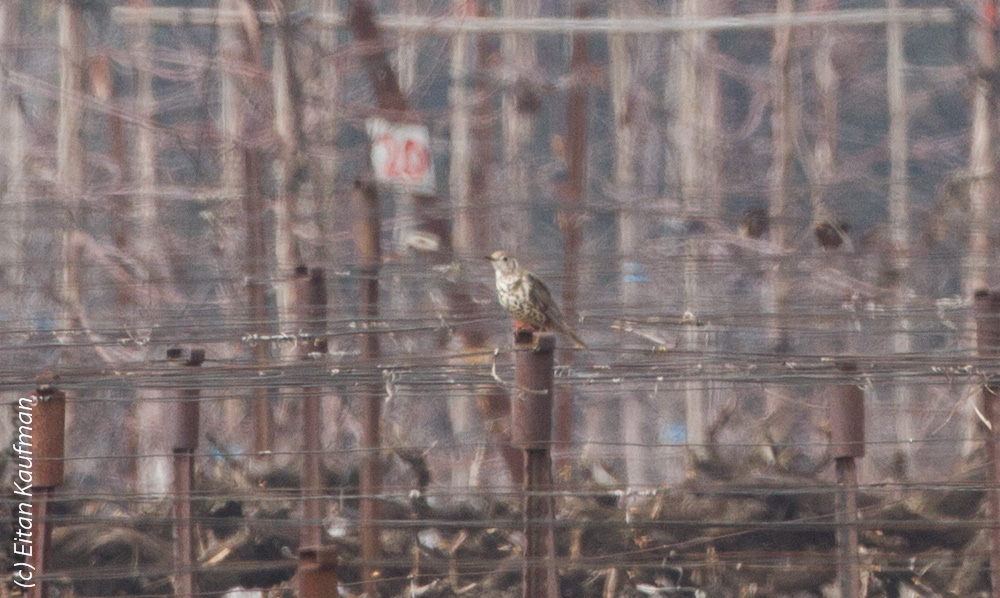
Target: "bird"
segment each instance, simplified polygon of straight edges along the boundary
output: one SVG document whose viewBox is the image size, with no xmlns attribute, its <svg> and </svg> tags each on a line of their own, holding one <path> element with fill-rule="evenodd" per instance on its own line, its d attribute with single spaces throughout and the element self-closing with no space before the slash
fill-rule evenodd
<svg viewBox="0 0 1000 598">
<path fill-rule="evenodd" d="M 505 251 L 499 250 L 485 258 L 492 262 L 495 272 L 497 295 L 499 302 L 514 318 L 516 323 L 522 323 L 539 330 L 551 329 L 564 335 L 573 341 L 577 347 L 586 348 L 586 344 L 580 338 L 566 323 L 563 315 L 544 282 L 533 273 L 520 267 L 516 259 Z"/>
</svg>

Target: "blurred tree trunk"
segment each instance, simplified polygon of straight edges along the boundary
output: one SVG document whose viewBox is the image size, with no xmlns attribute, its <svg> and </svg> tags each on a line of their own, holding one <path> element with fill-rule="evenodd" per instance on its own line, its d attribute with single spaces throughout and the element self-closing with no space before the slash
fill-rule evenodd
<svg viewBox="0 0 1000 598">
<path fill-rule="evenodd" d="M 224 196 L 230 199 L 225 202 L 221 216 L 222 226 L 217 228 L 221 264 L 233 270 L 242 269 L 246 280 L 244 288 L 223 288 L 231 322 L 246 321 L 247 333 L 265 337 L 270 331 L 267 297 L 269 286 L 266 215 L 266 204 L 261 185 L 265 162 L 262 141 L 273 124 L 268 117 L 269 106 L 263 101 L 271 95 L 263 66 L 262 34 L 254 12 L 256 5 L 248 0 L 220 0 L 219 9 L 240 11 L 246 16 L 239 26 L 223 27 L 220 32 L 221 93 L 222 155 L 222 184 Z M 257 387 L 252 394 L 253 449 L 259 453 L 273 448 L 272 412 L 267 388 Z M 250 357 L 255 363 L 262 364 L 270 360 L 271 347 L 267 341 L 258 341 L 249 346 Z M 233 400 L 226 405 L 226 421 L 244 422 L 245 400 Z M 242 316 L 238 315 L 237 305 L 246 306 Z M 241 228 L 243 234 L 232 234 Z"/>
<path fill-rule="evenodd" d="M 278 196 L 274 206 L 275 219 L 276 295 L 280 330 L 294 332 L 298 328 L 292 304 L 294 293 L 294 269 L 303 263 L 299 240 L 295 231 L 299 218 L 299 195 L 302 183 L 308 170 L 308 164 L 303 154 L 302 109 L 302 92 L 296 69 L 293 25 L 289 22 L 287 11 L 280 0 L 271 0 L 277 22 L 272 71 L 274 111 L 274 127 L 280 146 L 276 171 Z M 282 346 L 282 357 L 291 360 L 296 352 L 293 343 Z"/>
<path fill-rule="evenodd" d="M 61 0 L 58 10 L 59 68 L 59 106 L 56 148 L 56 174 L 57 196 L 62 206 L 63 217 L 59 223 L 62 235 L 60 280 L 59 285 L 62 312 L 58 326 L 61 330 L 58 334 L 69 344 L 76 342 L 76 335 L 82 332 L 84 314 L 83 295 L 84 275 L 82 262 L 84 242 L 81 231 L 83 214 L 81 208 L 84 180 L 84 158 L 82 141 L 84 104 L 84 72 L 87 56 L 82 5 L 81 0 Z M 76 411 L 75 402 L 69 401 L 66 407 L 66 429 L 72 429 Z M 61 365 L 80 361 L 81 356 L 76 352 L 64 354 L 60 360 Z"/>
<path fill-rule="evenodd" d="M 471 220 L 474 226 L 459 225 L 458 231 L 465 236 L 473 235 L 478 245 L 476 252 L 495 248 L 498 241 L 493 229 L 499 222 L 490 184 L 494 173 L 497 149 L 496 104 L 494 100 L 496 89 L 495 80 L 488 76 L 495 53 L 491 48 L 489 36 L 481 35 L 476 40 L 476 75 L 473 89 L 472 110 L 470 130 L 471 138 L 469 149 L 471 153 L 470 174 L 468 180 L 470 204 L 475 211 Z M 487 8 L 484 2 L 479 1 L 474 4 L 478 16 L 487 17 Z"/>
<path fill-rule="evenodd" d="M 404 31 L 399 33 L 395 54 L 395 59 L 400 88 L 403 94 L 408 96 L 412 90 L 415 83 L 418 69 L 419 46 L 416 33 Z M 398 0 L 397 13 L 402 16 L 419 15 L 416 0 Z"/>
<path fill-rule="evenodd" d="M 721 195 L 718 177 L 720 108 L 718 70 L 710 58 L 715 50 L 715 40 L 705 31 L 685 31 L 680 34 L 677 53 L 677 119 L 674 125 L 675 140 L 678 156 L 682 207 L 687 225 L 697 227 L 708 219 L 720 219 Z M 697 235 L 689 234 L 684 243 L 683 273 L 684 287 L 684 311 L 690 317 L 681 344 L 692 357 L 704 354 L 706 338 L 698 323 L 698 311 L 704 309 L 699 266 L 702 252 Z M 687 444 L 695 458 L 705 458 L 706 420 L 710 388 L 704 381 L 684 382 Z M 709 16 L 723 12 L 723 1 L 681 0 L 680 16 L 692 18 Z"/>
<path fill-rule="evenodd" d="M 12 317 L 20 319 L 25 316 L 30 300 L 26 263 L 28 255 L 28 221 L 30 204 L 28 197 L 28 179 L 25 172 L 26 142 L 26 129 L 18 91 L 4 78 L 0 83 L 0 139 L 4 140 L 2 162 L 0 166 L 0 204 L 10 223 L 0 235 L 0 261 L 8 265 L 4 282 L 7 293 L 3 294 L 10 306 L 14 307 Z M 8 73 L 20 72 L 20 35 L 21 1 L 11 0 L 6 2 L 0 2 L 0 72 Z M 0 426 L 0 434 L 4 439 L 12 437 L 16 425 L 9 416 Z M 20 396 L 13 392 L 2 395 L 12 403 Z"/>
<path fill-rule="evenodd" d="M 711 60 L 716 44 L 714 39 L 705 31 L 685 31 L 679 34 L 679 51 L 677 55 L 677 119 L 675 125 L 675 143 L 678 149 L 679 170 L 683 209 L 688 219 L 713 218 L 718 215 L 721 204 L 717 170 L 719 160 L 718 131 L 720 110 L 718 68 Z M 721 2 L 717 0 L 680 0 L 680 16 L 687 18 L 703 18 L 721 13 Z M 697 281 L 693 279 L 692 283 L 696 291 Z"/>
<path fill-rule="evenodd" d="M 221 205 L 215 221 L 216 244 L 215 253 L 221 272 L 237 267 L 242 235 L 237 226 L 241 219 L 240 201 L 243 191 L 244 167 L 241 140 L 245 116 L 240 90 L 240 74 L 244 60 L 244 45 L 241 28 L 235 25 L 224 25 L 219 27 L 218 41 L 220 94 L 219 124 L 221 143 L 219 160 L 220 164 L 220 193 L 226 200 Z M 222 281 L 220 291 L 223 306 L 229 321 L 240 321 L 238 313 L 240 302 L 235 285 Z M 243 400 L 226 401 L 224 420 L 231 422 L 241 422 L 245 412 Z M 221 11 L 236 11 L 242 0 L 218 0 L 217 8 Z"/>
<path fill-rule="evenodd" d="M 909 271 L 911 246 L 908 189 L 908 111 L 906 101 L 904 26 L 897 22 L 887 24 L 887 93 L 889 108 L 889 151 L 890 155 L 889 216 L 890 255 L 889 274 L 895 291 L 894 303 L 897 311 L 892 338 L 893 352 L 897 357 L 911 352 L 910 326 L 906 313 L 911 284 Z M 909 455 L 911 439 L 915 438 L 918 398 L 911 395 L 918 392 L 918 387 L 897 382 L 893 388 L 893 408 L 898 410 L 896 436 L 900 449 Z M 900 8 L 900 0 L 887 0 L 887 7 L 891 10 Z"/>
<path fill-rule="evenodd" d="M 476 37 L 464 32 L 457 32 L 451 41 L 451 86 L 449 91 L 450 119 L 450 154 L 449 185 L 454 227 L 454 245 L 457 253 L 480 257 L 488 254 L 488 221 L 481 212 L 484 207 L 483 196 L 472 192 L 472 171 L 473 157 L 471 145 L 473 99 L 470 94 L 469 81 L 475 60 Z M 453 0 L 454 11 L 467 10 L 470 5 L 477 6 L 478 2 L 471 3 L 466 0 Z"/>
<path fill-rule="evenodd" d="M 421 42 L 421 38 L 412 31 L 398 31 L 390 37 L 384 36 L 380 38 L 393 66 L 401 99 L 406 103 L 417 78 L 420 65 L 418 61 Z M 401 253 L 416 246 L 413 242 L 418 236 L 414 235 L 418 206 L 425 202 L 413 194 L 393 193 L 388 194 L 394 201 L 394 216 L 386 222 L 392 227 L 392 243 Z M 400 313 L 413 313 L 433 308 L 432 301 L 427 300 L 433 295 L 413 285 L 405 283 L 397 277 L 387 277 L 382 283 L 391 312 Z M 397 0 L 397 14 L 405 16 L 418 15 L 418 8 L 416 0 Z M 417 122 L 423 121 L 415 112 L 406 116 Z"/>
<path fill-rule="evenodd" d="M 559 198 L 560 208 L 557 219 L 564 238 L 564 247 L 562 307 L 566 321 L 572 323 L 577 320 L 577 301 L 580 284 L 580 258 L 583 242 L 585 203 L 587 184 L 588 128 L 590 108 L 588 96 L 592 68 L 589 55 L 589 35 L 577 32 L 571 39 L 570 88 L 568 92 L 565 141 L 565 157 L 568 179 Z M 571 445 L 573 433 L 574 387 L 569 384 L 557 386 L 554 407 L 555 468 L 558 473 L 556 481 L 565 481 L 571 470 Z M 566 351 L 561 357 L 562 366 L 573 367 L 576 352 Z M 589 8 L 582 4 L 575 9 L 575 18 L 589 17 Z"/>
<path fill-rule="evenodd" d="M 162 286 L 168 284 L 162 241 L 157 194 L 156 103 L 153 86 L 153 73 L 155 50 L 151 25 L 147 22 L 137 25 L 133 30 L 137 41 L 135 51 L 137 97 L 136 108 L 140 122 L 135 129 L 136 140 L 133 170 L 137 179 L 137 189 L 132 206 L 132 241 L 136 257 L 144 269 L 139 296 L 143 298 L 142 307 L 148 309 L 158 305 L 163 294 Z M 136 392 L 129 417 L 135 424 L 127 427 L 134 436 L 127 441 L 130 447 L 130 453 L 136 456 L 134 485 L 137 492 L 165 493 L 170 485 L 171 457 L 165 454 L 158 435 L 166 414 L 166 403 L 156 400 L 162 391 L 140 389 Z M 149 2 L 140 0 L 138 6 L 149 7 Z M 143 326 L 151 327 L 154 322 L 148 320 Z"/>
<path fill-rule="evenodd" d="M 322 143 L 324 148 L 322 154 L 311 153 L 310 173 L 313 184 L 311 198 L 311 217 L 317 229 L 316 258 L 319 263 L 330 263 L 338 253 L 335 244 L 336 233 L 343 225 L 341 220 L 346 202 L 334 191 L 339 170 L 340 159 L 336 141 L 340 131 L 339 106 L 341 91 L 341 77 L 333 56 L 337 46 L 337 28 L 328 27 L 317 30 L 318 54 L 315 58 L 318 62 L 315 69 L 317 73 L 315 94 L 324 97 L 324 101 L 311 109 L 316 110 L 321 124 L 317 127 L 318 138 L 317 143 Z M 317 11 L 322 14 L 331 14 L 337 12 L 338 0 L 314 0 Z M 331 296 L 331 307 L 340 303 Z"/>
<path fill-rule="evenodd" d="M 643 202 L 648 193 L 639 183 L 639 163 L 647 146 L 642 142 L 650 140 L 644 134 L 650 125 L 648 100 L 649 94 L 645 93 L 642 73 L 647 61 L 657 54 L 648 46 L 657 42 L 649 36 L 629 36 L 611 33 L 609 41 L 610 75 L 615 130 L 614 197 L 618 206 L 619 283 L 622 308 L 626 313 L 641 307 L 645 286 L 640 272 L 643 248 L 648 241 L 648 229 Z M 627 481 L 630 486 L 640 488 L 652 485 L 651 466 L 653 461 L 644 445 L 651 443 L 652 426 L 649 415 L 648 393 L 640 388 L 629 392 L 621 403 L 618 419 L 623 443 Z M 636 18 L 646 13 L 648 8 L 644 0 L 629 0 L 616 5 L 611 15 L 623 18 Z M 596 441 L 601 437 L 592 432 L 589 436 Z M 611 425 L 615 423 L 613 418 L 608 418 Z"/>
<path fill-rule="evenodd" d="M 474 217 L 477 210 L 472 207 L 473 199 L 470 188 L 471 166 L 470 135 L 471 125 L 468 81 L 474 56 L 470 56 L 476 39 L 465 32 L 458 32 L 451 38 L 451 57 L 450 66 L 451 84 L 449 90 L 450 128 L 449 134 L 450 150 L 449 189 L 453 227 L 453 240 L 455 252 L 460 255 L 486 255 L 490 252 L 481 245 L 486 219 Z M 447 404 L 448 415 L 454 437 L 453 442 L 460 447 L 474 445 L 483 428 L 476 405 L 477 400 L 488 401 L 492 389 L 480 385 L 471 394 L 464 389 L 449 393 Z M 468 451 L 460 449 L 455 452 L 450 483 L 456 489 L 480 485 L 473 477 L 475 468 L 469 466 Z M 452 5 L 454 11 L 461 11 L 469 3 L 465 0 L 455 0 Z M 402 87 L 406 69 L 401 54 L 398 59 Z M 412 5 L 412 0 L 405 0 L 406 5 Z"/>
<path fill-rule="evenodd" d="M 138 190 L 134 198 L 131 217 L 134 222 L 133 247 L 144 270 L 143 291 L 140 296 L 148 298 L 151 304 L 158 304 L 164 293 L 163 285 L 168 284 L 168 267 L 165 256 L 157 193 L 157 151 L 156 147 L 157 105 L 153 88 L 153 72 L 155 51 L 152 28 L 147 22 L 134 28 L 137 41 L 135 56 L 136 64 L 137 108 L 140 124 L 135 129 L 136 138 L 135 159 L 133 170 L 136 174 Z M 149 6 L 148 0 L 138 0 L 142 6 Z"/>
<path fill-rule="evenodd" d="M 63 224 L 61 294 L 63 314 L 62 327 L 66 331 L 82 327 L 82 287 L 83 283 L 82 264 L 82 240 L 79 236 L 82 215 L 79 204 L 83 188 L 83 165 L 84 161 L 82 141 L 83 121 L 83 87 L 86 52 L 82 6 L 80 0 L 61 0 L 58 12 L 60 79 L 60 93 L 57 144 L 57 180 L 59 195 L 64 205 L 66 214 Z"/>
<path fill-rule="evenodd" d="M 0 251 L 3 261 L 9 265 L 5 282 L 7 288 L 12 291 L 11 300 L 16 304 L 23 300 L 26 286 L 26 256 L 28 204 L 27 183 L 24 165 L 26 153 L 25 124 L 18 93 L 8 81 L 0 84 L 0 139 L 4 140 L 3 169 L 0 173 L 0 187 L 3 191 L 0 201 L 10 223 L 3 235 Z M 0 3 L 0 71 L 5 73 L 18 72 L 20 68 L 19 52 L 19 25 L 22 2 L 13 0 Z"/>
<path fill-rule="evenodd" d="M 475 60 L 476 36 L 458 31 L 452 38 L 450 67 L 451 83 L 449 90 L 450 126 L 449 138 L 450 146 L 449 190 L 452 214 L 454 251 L 460 256 L 481 257 L 490 253 L 487 243 L 490 223 L 483 213 L 484 203 L 482 195 L 472 191 L 472 118 L 473 100 L 469 87 L 469 81 Z M 449 394 L 447 408 L 455 444 L 462 448 L 473 445 L 482 438 L 483 422 L 479 415 L 485 415 L 487 436 L 495 436 L 499 429 L 493 422 L 494 411 L 499 407 L 501 413 L 505 412 L 502 406 L 504 397 L 490 385 L 475 386 L 471 394 L 465 388 Z M 469 466 L 470 456 L 467 450 L 460 449 L 455 452 L 450 483 L 455 489 L 479 486 L 478 468 Z M 476 14 L 478 3 L 465 0 L 454 0 L 452 6 L 456 15 L 463 15 L 466 10 Z M 469 366 L 483 360 L 478 357 L 463 358 Z M 400 64 L 402 79 L 404 66 Z M 477 403 L 483 408 L 477 409 Z"/>
<path fill-rule="evenodd" d="M 970 228 L 968 252 L 965 267 L 964 300 L 971 301 L 976 290 L 989 288 L 987 276 L 991 251 L 989 236 L 991 223 L 995 221 L 997 201 L 994 142 L 993 136 L 996 125 L 996 95 L 993 87 L 1000 64 L 996 39 L 990 25 L 995 26 L 997 0 L 982 0 L 980 6 L 982 21 L 974 25 L 972 41 L 976 50 L 973 89 L 970 155 L 969 160 L 969 206 Z M 977 432 L 979 422 L 973 406 L 974 400 L 968 400 L 965 415 L 969 429 L 962 453 L 967 456 L 979 445 Z M 968 331 L 964 346 L 975 346 L 975 326 L 971 314 L 964 330 Z M 971 388 L 967 390 L 967 396 L 976 396 L 976 390 Z"/>
<path fill-rule="evenodd" d="M 385 42 L 397 74 L 399 88 L 403 97 L 408 97 L 415 82 L 418 70 L 419 40 L 413 32 L 402 31 L 395 34 L 392 42 Z M 415 219 L 415 202 L 402 194 L 392 194 L 397 199 L 394 203 L 395 216 L 391 220 L 393 245 L 402 251 L 410 239 Z M 422 300 L 414 288 L 404 285 L 387 285 L 390 307 L 393 311 L 406 311 L 409 306 L 416 305 Z M 397 12 L 401 15 L 417 15 L 416 0 L 397 0 Z"/>
<path fill-rule="evenodd" d="M 534 180 L 531 174 L 531 153 L 532 131 L 536 114 L 541 106 L 541 98 L 535 75 L 538 68 L 535 33 L 504 33 L 502 40 L 502 55 L 505 72 L 502 77 L 505 88 L 502 103 L 502 117 L 504 160 L 504 178 L 507 191 L 503 199 L 504 204 L 501 208 L 503 243 L 506 249 L 523 254 L 530 254 L 532 225 L 531 211 Z M 503 16 L 525 18 L 538 17 L 540 8 L 540 0 L 501 0 Z"/>
<path fill-rule="evenodd" d="M 220 27 L 219 34 L 220 80 L 220 125 L 222 141 L 221 156 L 221 191 L 225 198 L 238 198 L 242 191 L 243 168 L 242 153 L 239 149 L 244 117 L 240 100 L 239 67 L 243 59 L 244 52 L 241 29 L 235 25 Z M 237 11 L 241 0 L 219 0 L 217 7 L 220 11 Z M 235 250 L 235 238 L 219 239 L 226 244 L 222 248 L 223 253 L 230 256 Z M 223 217 L 232 216 L 234 221 L 237 215 L 230 210 Z"/>
<path fill-rule="evenodd" d="M 378 107 L 399 119 L 412 118 L 407 101 L 401 90 L 371 4 L 363 0 L 353 0 L 348 18 L 349 27 L 355 40 L 368 46 L 370 50 L 362 55 L 362 61 L 373 89 Z M 414 194 L 409 197 L 415 206 L 417 226 L 414 234 L 424 239 L 433 239 L 433 243 L 419 252 L 420 259 L 419 266 L 430 270 L 435 267 L 450 266 L 449 274 L 455 274 L 453 235 L 448 211 L 436 195 Z M 480 310 L 466 289 L 464 279 L 460 275 L 437 278 L 435 292 L 441 292 L 445 300 L 443 307 L 450 317 L 472 317 Z M 464 350 L 471 356 L 482 356 L 488 340 L 484 330 L 480 326 L 464 325 L 458 333 Z M 496 395 L 490 395 L 489 406 L 503 405 L 505 411 L 510 409 L 506 397 L 496 401 Z M 516 468 L 510 472 L 516 480 L 521 468 L 519 463 L 507 462 Z M 450 340 L 442 335 L 441 343 Z M 467 417 L 460 414 L 460 422 Z M 510 447 L 506 443 L 504 451 Z"/>
<path fill-rule="evenodd" d="M 126 140 L 122 106 L 111 68 L 111 62 L 106 53 L 97 55 L 90 61 L 88 76 L 92 95 L 103 104 L 101 111 L 105 116 L 109 143 L 109 155 L 116 170 L 117 178 L 110 198 L 111 210 L 111 230 L 112 244 L 116 252 L 122 256 L 134 255 L 132 231 L 130 225 L 133 201 L 130 190 L 133 182 L 131 162 Z M 138 281 L 121 273 L 113 273 L 116 303 L 122 318 L 121 324 L 126 327 L 138 324 L 129 320 L 136 302 L 135 293 Z"/>
<path fill-rule="evenodd" d="M 271 74 L 274 111 L 274 130 L 280 147 L 273 170 L 276 174 L 275 187 L 278 194 L 273 204 L 274 222 L 274 270 L 270 278 L 274 281 L 278 331 L 296 334 L 309 324 L 302 321 L 302 311 L 295 301 L 302 301 L 296 288 L 296 273 L 299 267 L 306 267 L 297 230 L 300 224 L 300 197 L 303 184 L 311 178 L 302 125 L 303 93 L 297 67 L 299 60 L 295 43 L 295 26 L 290 22 L 287 8 L 282 0 L 270 0 L 269 4 L 275 16 L 275 35 Z M 293 447 L 295 440 L 283 430 L 301 430 L 303 402 L 301 388 L 282 388 L 282 401 L 274 412 L 275 424 L 281 432 L 274 435 L 282 443 L 289 439 Z M 277 347 L 282 361 L 291 361 L 299 358 L 299 349 L 306 341 L 300 340 L 294 343 L 283 342 Z M 287 445 L 276 447 L 283 451 Z"/>
<path fill-rule="evenodd" d="M 99 54 L 90 61 L 88 76 L 92 93 L 96 99 L 104 104 L 99 112 L 105 116 L 110 149 L 110 156 L 118 175 L 110 195 L 112 244 L 117 255 L 129 258 L 136 255 L 134 241 L 138 236 L 133 229 L 132 165 L 125 135 L 126 124 L 123 117 L 123 106 L 113 77 L 111 62 L 107 54 Z M 133 457 L 129 462 L 127 468 L 130 485 L 136 490 L 144 455 L 164 453 L 149 446 L 144 453 L 139 448 L 141 426 L 151 429 L 163 420 L 160 413 L 152 420 L 139 418 L 151 410 L 138 407 L 135 400 L 127 401 L 126 414 L 128 425 L 124 426 L 128 454 Z M 140 289 L 141 268 L 136 268 L 137 276 L 128 275 L 123 269 L 110 273 L 114 280 L 115 295 L 114 310 L 119 316 L 118 325 L 121 330 L 126 331 L 145 328 L 146 322 L 136 321 L 137 294 Z M 125 396 L 130 399 L 134 398 L 132 391 L 126 391 Z M 160 412 L 161 405 L 156 405 L 153 410 Z"/>
<path fill-rule="evenodd" d="M 990 217 L 996 210 L 995 155 L 993 148 L 993 137 L 995 124 L 995 93 L 992 86 L 998 67 L 998 61 L 996 41 L 988 25 L 994 22 L 989 16 L 996 14 L 996 0 L 982 0 L 982 22 L 974 26 L 976 55 L 976 76 L 974 81 L 972 115 L 972 134 L 969 164 L 971 182 L 969 192 L 971 225 L 964 294 L 966 299 L 971 299 L 976 290 L 988 288 L 987 271 L 990 253 L 988 224 L 994 220 Z"/>
<path fill-rule="evenodd" d="M 459 257 L 467 257 L 474 264 L 494 250 L 497 240 L 493 228 L 497 221 L 491 218 L 492 210 L 489 182 L 494 167 L 496 138 L 494 94 L 495 86 L 488 82 L 486 74 L 491 67 L 489 36 L 477 36 L 459 33 L 452 42 L 452 163 L 450 171 L 450 185 L 453 210 L 453 225 L 455 249 Z M 484 420 L 489 445 L 498 447 L 513 482 L 520 483 L 523 468 L 521 451 L 510 446 L 509 411 L 509 394 L 493 385 L 486 385 L 475 390 L 478 412 Z M 449 401 L 449 413 L 456 435 L 481 433 L 475 410 L 460 397 L 458 402 Z M 454 0 L 455 14 L 486 16 L 485 3 L 466 0 Z M 453 484 L 462 480 L 453 478 Z M 470 482 L 477 481 L 470 475 Z"/>
<path fill-rule="evenodd" d="M 772 143 L 772 162 L 769 174 L 769 218 L 770 239 L 779 251 L 774 267 L 768 269 L 763 291 L 763 306 L 765 313 L 769 315 L 769 340 L 775 347 L 786 347 L 789 342 L 782 330 L 780 317 L 788 292 L 787 274 L 780 251 L 788 248 L 791 237 L 789 226 L 791 198 L 791 178 L 794 165 L 794 149 L 799 127 L 799 103 L 793 91 L 794 56 L 791 51 L 794 29 L 788 26 L 779 26 L 774 29 L 774 42 L 771 55 L 772 102 L 771 121 Z M 778 0 L 776 11 L 779 16 L 791 16 L 794 6 L 793 0 Z"/>
<path fill-rule="evenodd" d="M 835 227 L 839 226 L 838 220 L 826 204 L 826 196 L 834 177 L 835 160 L 837 148 L 839 79 L 833 62 L 834 32 L 832 26 L 822 25 L 816 28 L 814 32 L 816 39 L 814 47 L 813 62 L 814 75 L 819 94 L 820 110 L 818 121 L 818 128 L 811 158 L 812 179 L 811 184 L 811 199 L 813 207 L 813 226 L 831 225 Z M 810 9 L 814 11 L 831 12 L 836 9 L 836 0 L 810 0 Z"/>
<path fill-rule="evenodd" d="M 350 203 L 348 194 L 336 192 L 341 157 L 337 145 L 340 128 L 341 74 L 336 61 L 332 59 L 338 47 L 338 29 L 330 27 L 318 29 L 316 47 L 317 53 L 313 58 L 318 62 L 313 70 L 317 73 L 314 87 L 305 94 L 324 98 L 323 102 L 311 107 L 317 114 L 318 124 L 315 130 L 314 143 L 322 145 L 323 152 L 308 151 L 311 186 L 309 214 L 310 220 L 316 228 L 315 251 L 314 257 L 317 264 L 325 265 L 342 262 L 344 258 L 336 240 L 339 232 L 348 228 L 343 215 L 348 212 Z M 324 415 L 321 443 L 325 446 L 333 446 L 340 442 L 343 418 L 346 413 L 342 397 L 328 393 L 323 396 L 322 410 Z M 346 301 L 338 285 L 330 285 L 328 301 L 330 321 L 345 313 Z M 335 0 L 313 0 L 313 4 L 322 15 L 338 12 L 339 1 Z M 335 336 L 327 339 L 329 352 L 343 350 Z"/>
</svg>

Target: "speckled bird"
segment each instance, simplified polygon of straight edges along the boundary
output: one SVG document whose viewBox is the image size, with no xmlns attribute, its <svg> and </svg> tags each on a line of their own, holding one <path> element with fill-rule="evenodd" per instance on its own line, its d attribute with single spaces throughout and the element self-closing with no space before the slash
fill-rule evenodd
<svg viewBox="0 0 1000 598">
<path fill-rule="evenodd" d="M 500 304 L 514 317 L 515 321 L 540 330 L 552 329 L 571 339 L 578 347 L 586 347 L 585 343 L 568 327 L 561 312 L 547 287 L 542 280 L 532 273 L 521 268 L 514 257 L 501 250 L 485 258 L 492 262 L 495 272 L 497 294 Z"/>
</svg>

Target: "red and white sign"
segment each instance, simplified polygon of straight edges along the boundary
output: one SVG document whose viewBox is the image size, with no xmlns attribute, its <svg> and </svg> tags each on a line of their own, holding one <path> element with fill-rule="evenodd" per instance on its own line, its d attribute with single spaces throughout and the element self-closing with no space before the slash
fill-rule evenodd
<svg viewBox="0 0 1000 598">
<path fill-rule="evenodd" d="M 430 146 L 429 132 L 426 126 L 410 124 L 393 123 L 381 118 L 367 119 L 366 126 L 371 143 L 371 160 L 375 174 L 376 182 L 393 186 L 407 192 L 431 195 L 435 194 L 435 179 Z"/>
</svg>

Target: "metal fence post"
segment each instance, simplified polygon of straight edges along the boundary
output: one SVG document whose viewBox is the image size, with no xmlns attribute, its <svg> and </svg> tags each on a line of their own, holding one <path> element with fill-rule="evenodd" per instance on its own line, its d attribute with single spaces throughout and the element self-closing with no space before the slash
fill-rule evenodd
<svg viewBox="0 0 1000 598">
<path fill-rule="evenodd" d="M 1000 377 L 991 371 L 982 391 L 982 414 L 989 426 L 984 432 L 985 436 L 987 505 L 990 524 L 990 578 L 994 595 L 1000 594 L 1000 442 L 998 442 L 998 426 L 1000 426 L 1000 405 L 998 405 L 998 392 L 1000 392 Z M 1000 356 L 1000 293 L 981 290 L 975 293 L 974 301 L 976 317 L 977 341 L 979 356 L 984 359 L 995 360 Z M 995 369 L 995 364 L 983 364 L 990 370 Z"/>
<path fill-rule="evenodd" d="M 335 547 L 331 546 L 308 546 L 300 549 L 297 579 L 300 598 L 338 598 L 337 555 Z"/>
<path fill-rule="evenodd" d="M 855 382 L 847 382 L 838 386 L 830 403 L 831 449 L 835 462 L 837 488 L 835 506 L 839 585 L 841 598 L 861 598 L 860 569 L 858 546 L 857 514 L 857 468 L 855 459 L 865 455 L 865 416 L 863 391 Z M 849 376 L 858 370 L 855 363 L 837 363 L 837 370 Z"/>
<path fill-rule="evenodd" d="M 323 501 L 320 497 L 322 492 L 321 463 L 320 457 L 322 424 L 321 409 L 321 389 L 317 386 L 310 385 L 303 387 L 303 406 L 302 411 L 304 456 L 302 464 L 303 526 L 300 539 L 303 546 L 319 546 L 322 538 Z M 295 292 L 301 328 L 310 335 L 298 341 L 298 358 L 304 362 L 327 355 L 327 341 L 323 336 L 326 326 L 327 295 L 324 270 L 320 268 L 307 269 L 304 265 L 296 269 Z"/>
<path fill-rule="evenodd" d="M 195 545 L 192 524 L 192 496 L 194 472 L 194 454 L 198 445 L 200 410 L 200 390 L 193 387 L 193 381 L 181 382 L 172 423 L 173 477 L 173 546 L 175 572 L 173 584 L 175 596 L 179 598 L 193 598 L 197 590 L 194 577 Z M 182 361 L 183 350 L 177 348 L 168 349 L 167 358 L 169 363 L 189 367 L 200 367 L 205 359 L 205 350 L 193 349 L 187 361 Z"/>
<path fill-rule="evenodd" d="M 374 183 L 358 180 L 355 185 L 354 200 L 356 213 L 355 228 L 355 241 L 359 264 L 361 313 L 365 330 L 361 336 L 361 357 L 372 380 L 366 383 L 362 392 L 364 399 L 364 411 L 361 444 L 364 451 L 360 477 L 361 505 L 361 532 L 364 590 L 371 598 L 376 596 L 382 548 L 377 524 L 380 517 L 380 505 L 378 499 L 382 486 L 381 449 L 381 413 L 383 397 L 383 387 L 380 380 L 376 380 L 381 352 L 378 333 L 370 325 L 377 320 L 379 312 L 379 275 L 381 263 L 381 223 L 380 198 Z"/>
<path fill-rule="evenodd" d="M 523 598 L 540 598 L 558 596 L 557 578 L 553 561 L 554 537 L 551 524 L 554 514 L 551 444 L 553 401 L 553 370 L 556 341 L 553 333 L 546 332 L 533 335 L 515 334 L 516 350 L 515 354 L 516 386 L 512 402 L 512 444 L 524 451 L 524 497 L 523 518 L 526 544 L 523 589 Z"/>
<path fill-rule="evenodd" d="M 30 396 L 32 408 L 28 421 L 35 434 L 33 456 L 31 510 L 34 521 L 31 540 L 33 544 L 28 562 L 34 567 L 32 573 L 36 580 L 35 586 L 30 588 L 29 595 L 33 598 L 47 598 L 49 593 L 46 578 L 52 528 L 49 519 L 49 506 L 54 496 L 55 488 L 63 484 L 64 475 L 65 414 L 66 394 L 49 383 L 40 381 L 36 389 Z"/>
</svg>

